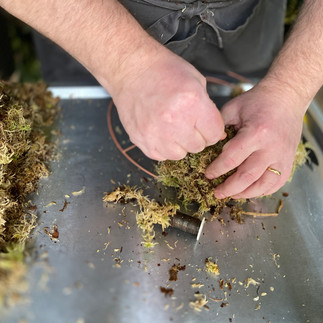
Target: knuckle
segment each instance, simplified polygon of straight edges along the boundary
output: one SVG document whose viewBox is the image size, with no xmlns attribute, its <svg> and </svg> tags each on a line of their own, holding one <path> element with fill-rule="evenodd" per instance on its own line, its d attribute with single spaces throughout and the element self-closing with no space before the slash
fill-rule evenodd
<svg viewBox="0 0 323 323">
<path fill-rule="evenodd" d="M 232 157 L 228 156 L 224 159 L 223 164 L 224 162 L 224 167 L 229 170 L 231 170 L 235 168 L 237 166 L 235 161 Z"/>
<path fill-rule="evenodd" d="M 202 95 L 202 93 L 201 88 L 200 88 L 196 86 L 189 85 L 191 86 L 184 86 L 185 90 L 178 93 L 177 94 L 176 99 L 176 103 L 180 106 L 184 108 L 188 106 L 193 106 L 198 105 L 201 99 Z"/>
<path fill-rule="evenodd" d="M 160 116 L 160 120 L 165 123 L 174 123 L 174 121 L 176 117 L 175 111 L 167 110 L 165 110 L 161 112 Z"/>
<path fill-rule="evenodd" d="M 268 138 L 270 135 L 270 130 L 268 125 L 266 125 L 268 124 L 264 122 L 260 124 L 255 128 L 255 134 L 254 132 L 255 138 Z"/>
<path fill-rule="evenodd" d="M 183 122 L 183 116 L 194 116 L 196 119 L 196 110 L 202 100 L 203 96 L 202 88 L 195 85 L 189 84 L 183 84 L 180 91 L 170 97 L 167 102 L 166 109 L 163 109 L 158 116 L 162 119 L 160 120 L 168 123 Z"/>
<path fill-rule="evenodd" d="M 249 171 L 243 171 L 245 172 L 241 172 L 240 177 L 240 181 L 243 183 L 247 183 L 251 184 L 255 182 L 258 178 L 257 179 L 256 175 Z"/>
</svg>

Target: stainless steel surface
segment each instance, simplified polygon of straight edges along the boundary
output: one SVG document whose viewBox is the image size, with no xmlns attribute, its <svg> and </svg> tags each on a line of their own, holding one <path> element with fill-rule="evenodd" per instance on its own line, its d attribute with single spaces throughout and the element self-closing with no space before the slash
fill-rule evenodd
<svg viewBox="0 0 323 323">
<path fill-rule="evenodd" d="M 306 165 L 295 174 L 293 181 L 272 197 L 251 203 L 252 210 L 275 211 L 280 199 L 285 199 L 280 216 L 273 218 L 255 218 L 247 217 L 245 223 L 239 225 L 224 214 L 224 225 L 217 221 L 206 223 L 200 241 L 196 243 L 196 237 L 170 228 L 166 237 L 161 234 L 160 228 L 156 228 L 156 240 L 159 244 L 151 251 L 141 246 L 141 234 L 135 223 L 136 206 L 129 205 L 104 205 L 102 199 L 104 192 L 109 191 L 121 184 L 149 186 L 146 191 L 150 196 L 160 199 L 160 187 L 149 180 L 146 184 L 146 176 L 129 163 L 117 150 L 109 136 L 106 124 L 107 99 L 87 100 L 62 100 L 62 116 L 54 127 L 62 132 L 58 145 L 59 161 L 51 163 L 52 174 L 48 179 L 42 180 L 39 192 L 31 198 L 38 207 L 39 224 L 30 243 L 31 264 L 28 279 L 30 284 L 29 303 L 1 312 L 1 322 L 18 322 L 21 318 L 29 322 L 55 323 L 80 322 L 210 322 L 323 322 L 323 239 L 322 152 L 308 129 L 304 128 L 304 135 L 314 148 L 319 164 L 311 169 Z M 197 290 L 207 296 L 209 309 L 198 313 L 188 306 Z M 218 263 L 221 274 L 217 277 L 204 272 L 204 262 L 209 256 Z M 184 271 L 178 271 L 178 281 L 169 281 L 169 268 L 178 263 L 187 267 Z M 54 242 L 43 231 L 44 226 L 52 228 L 55 223 L 59 229 L 59 241 Z M 152 170 L 152 164 L 136 149 L 130 154 Z M 247 289 L 240 284 L 250 277 L 258 282 L 258 286 L 250 285 Z M 160 291 L 160 287 L 174 288 L 173 297 L 167 297 Z M 219 279 L 231 280 L 232 290 L 227 285 L 220 290 Z M 75 196 L 71 192 L 80 191 L 85 186 L 85 193 Z M 199 288 L 192 288 L 192 283 L 205 284 Z M 61 212 L 65 199 L 68 203 L 65 211 Z M 216 302 L 210 299 L 224 298 L 223 302 Z M 289 197 L 283 197 L 281 192 L 289 192 Z M 56 205 L 46 206 L 54 200 Z M 228 306 L 220 306 L 228 301 Z"/>
</svg>

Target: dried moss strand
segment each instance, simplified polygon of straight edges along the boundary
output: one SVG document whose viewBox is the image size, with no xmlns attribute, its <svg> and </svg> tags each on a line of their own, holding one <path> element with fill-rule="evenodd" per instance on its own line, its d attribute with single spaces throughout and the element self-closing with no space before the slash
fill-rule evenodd
<svg viewBox="0 0 323 323">
<path fill-rule="evenodd" d="M 256 212 L 252 212 L 242 211 L 242 214 L 247 215 L 251 215 L 256 217 L 259 216 L 263 217 L 270 216 L 277 216 L 280 214 L 278 213 L 268 213 Z"/>
</svg>

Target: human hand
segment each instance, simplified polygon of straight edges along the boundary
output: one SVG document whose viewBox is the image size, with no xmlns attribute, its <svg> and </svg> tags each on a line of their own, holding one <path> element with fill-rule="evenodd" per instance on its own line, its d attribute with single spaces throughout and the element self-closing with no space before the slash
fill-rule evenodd
<svg viewBox="0 0 323 323">
<path fill-rule="evenodd" d="M 225 197 L 240 198 L 250 198 L 274 193 L 289 179 L 297 147 L 300 140 L 303 118 L 305 110 L 304 103 L 291 92 L 284 92 L 284 88 L 259 84 L 249 91 L 233 99 L 223 107 L 222 114 L 225 125 L 234 125 L 238 131 L 235 137 L 226 144 L 218 158 L 211 163 L 206 171 L 206 177 L 210 179 L 218 177 L 237 167 L 237 171 L 215 189 L 215 196 L 220 199 Z M 281 175 L 267 169 L 268 167 L 279 171 Z"/>
<path fill-rule="evenodd" d="M 151 62 L 145 66 L 140 65 L 132 73 L 122 80 L 122 85 L 117 93 L 113 95 L 120 119 L 132 142 L 140 148 L 146 156 L 159 161 L 168 159 L 177 160 L 184 158 L 187 152 L 196 153 L 202 151 L 205 147 L 217 143 L 224 135 L 224 124 L 219 111 L 206 92 L 206 80 L 192 65 L 166 49 L 162 49 L 158 57 L 151 57 Z"/>
</svg>

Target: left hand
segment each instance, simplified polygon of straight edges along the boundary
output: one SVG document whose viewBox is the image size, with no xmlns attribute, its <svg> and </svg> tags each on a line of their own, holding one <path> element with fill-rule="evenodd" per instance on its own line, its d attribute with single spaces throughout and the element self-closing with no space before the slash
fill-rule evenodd
<svg viewBox="0 0 323 323">
<path fill-rule="evenodd" d="M 234 125 L 238 131 L 235 137 L 226 144 L 218 158 L 211 163 L 206 171 L 206 177 L 210 179 L 216 178 L 237 167 L 237 171 L 233 174 L 223 183 L 216 187 L 214 192 L 216 197 L 220 199 L 227 197 L 237 198 L 250 198 L 274 193 L 283 186 L 290 176 L 297 147 L 301 137 L 303 117 L 307 107 L 305 105 L 294 92 L 284 91 L 283 87 L 268 86 L 260 83 L 251 90 L 229 101 L 222 109 L 222 114 L 225 125 Z M 281 175 L 267 170 L 268 166 L 279 171 Z"/>
</svg>

